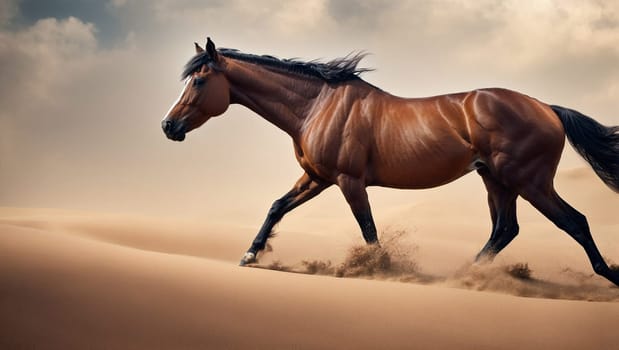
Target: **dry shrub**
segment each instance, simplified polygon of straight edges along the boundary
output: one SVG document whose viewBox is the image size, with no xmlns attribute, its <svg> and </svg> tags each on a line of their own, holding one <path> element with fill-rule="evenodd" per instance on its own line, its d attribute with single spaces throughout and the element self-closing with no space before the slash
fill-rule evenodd
<svg viewBox="0 0 619 350">
<path fill-rule="evenodd" d="M 305 260 L 301 262 L 305 270 L 303 273 L 310 274 L 331 275 L 334 274 L 335 269 L 332 265 L 331 261 L 327 260 L 328 261 L 315 260 L 309 261 Z"/>
<path fill-rule="evenodd" d="M 525 280 L 531 280 L 532 270 L 529 268 L 528 263 L 518 263 L 514 264 L 505 266 L 505 271 L 511 276 L 518 279 Z"/>
<path fill-rule="evenodd" d="M 267 269 L 279 271 L 290 272 L 291 270 L 291 268 L 285 265 L 278 260 L 274 260 L 274 261 L 268 265 L 264 267 Z"/>
</svg>

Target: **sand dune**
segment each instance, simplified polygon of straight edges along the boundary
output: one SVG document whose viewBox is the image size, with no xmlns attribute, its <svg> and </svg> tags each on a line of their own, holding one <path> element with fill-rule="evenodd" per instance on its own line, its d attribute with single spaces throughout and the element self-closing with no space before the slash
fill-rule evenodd
<svg viewBox="0 0 619 350">
<path fill-rule="evenodd" d="M 168 219 L 47 209 L 0 208 L 0 348 L 7 349 L 361 349 L 393 348 L 404 349 L 610 349 L 619 344 L 619 289 L 593 274 L 580 247 L 525 205 L 521 211 L 522 234 L 492 265 L 471 265 L 472 257 L 485 241 L 489 227 L 487 213 L 479 207 L 461 210 L 430 196 L 423 203 L 394 208 L 377 219 L 392 224 L 383 234 L 383 252 L 359 246 L 360 238 L 352 236 L 355 227 L 343 225 L 344 234 L 333 235 L 315 234 L 292 221 L 271 243 L 273 251 L 263 255 L 257 268 L 238 268 L 238 259 L 253 236 L 253 229 L 234 224 L 218 225 L 178 218 Z M 590 174 L 579 169 L 563 175 L 557 183 L 589 217 L 597 242 L 608 257 L 619 260 L 619 244 L 616 195 L 601 186 L 590 185 Z M 532 275 L 507 271 L 518 263 L 527 263 Z"/>
</svg>

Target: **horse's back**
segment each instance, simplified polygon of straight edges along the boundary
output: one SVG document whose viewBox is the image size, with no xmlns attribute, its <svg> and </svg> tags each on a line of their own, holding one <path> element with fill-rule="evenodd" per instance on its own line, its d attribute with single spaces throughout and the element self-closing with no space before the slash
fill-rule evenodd
<svg viewBox="0 0 619 350">
<path fill-rule="evenodd" d="M 548 162 L 547 166 L 556 167 L 564 142 L 564 132 L 559 119 L 546 104 L 523 94 L 506 89 L 490 88 L 461 93 L 414 99 L 404 99 L 387 96 L 375 113 L 372 125 L 374 132 L 374 144 L 372 149 L 370 169 L 372 184 L 402 188 L 425 188 L 438 186 L 456 179 L 482 165 L 489 168 L 499 176 L 526 162 L 531 163 Z"/>
</svg>

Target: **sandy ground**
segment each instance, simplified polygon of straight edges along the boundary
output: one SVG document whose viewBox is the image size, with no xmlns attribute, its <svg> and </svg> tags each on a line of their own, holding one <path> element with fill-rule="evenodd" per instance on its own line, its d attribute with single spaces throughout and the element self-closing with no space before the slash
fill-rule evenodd
<svg viewBox="0 0 619 350">
<path fill-rule="evenodd" d="M 519 204 L 521 235 L 491 265 L 471 265 L 472 258 L 487 239 L 490 222 L 485 207 L 461 205 L 468 194 L 462 193 L 447 201 L 427 195 L 422 202 L 382 211 L 376 220 L 384 230 L 382 250 L 364 248 L 350 220 L 337 225 L 328 235 L 298 219 L 284 226 L 271 244 L 273 251 L 264 254 L 255 268 L 239 268 L 237 262 L 255 234 L 254 229 L 235 223 L 213 223 L 179 218 L 167 219 L 121 214 L 105 214 L 52 209 L 0 208 L 0 349 L 478 349 L 613 349 L 619 345 L 619 289 L 593 274 L 581 248 L 524 203 Z M 587 214 L 595 239 L 606 258 L 619 260 L 619 196 L 602 186 L 586 168 L 562 173 L 557 184 L 571 204 Z"/>
</svg>

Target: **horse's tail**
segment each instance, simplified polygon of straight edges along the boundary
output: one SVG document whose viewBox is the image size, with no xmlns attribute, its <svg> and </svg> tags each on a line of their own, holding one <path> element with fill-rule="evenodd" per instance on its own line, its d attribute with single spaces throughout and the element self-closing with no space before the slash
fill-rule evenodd
<svg viewBox="0 0 619 350">
<path fill-rule="evenodd" d="M 563 124 L 568 140 L 577 152 L 586 160 L 601 179 L 607 185 L 614 191 L 619 193 L 619 126 L 606 127 L 593 119 L 574 110 L 554 105 L 550 105 L 551 109 L 555 112 Z"/>
</svg>

